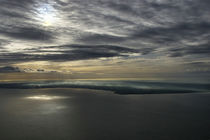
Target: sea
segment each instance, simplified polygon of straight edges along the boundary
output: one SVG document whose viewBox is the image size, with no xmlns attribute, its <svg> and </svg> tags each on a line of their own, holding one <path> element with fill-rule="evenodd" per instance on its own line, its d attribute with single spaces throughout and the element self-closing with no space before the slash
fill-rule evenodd
<svg viewBox="0 0 210 140">
<path fill-rule="evenodd" d="M 65 81 L 52 81 L 30 82 L 18 82 L 14 83 L 10 82 L 5 83 L 0 83 L 0 140 L 210 140 L 210 87 L 208 83 L 182 83 L 150 81 L 120 81 L 86 80 L 69 80 Z"/>
</svg>

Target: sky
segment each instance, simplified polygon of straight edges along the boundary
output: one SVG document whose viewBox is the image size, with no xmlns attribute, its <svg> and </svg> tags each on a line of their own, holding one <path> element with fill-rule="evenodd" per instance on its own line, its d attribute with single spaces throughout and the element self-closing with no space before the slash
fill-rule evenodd
<svg viewBox="0 0 210 140">
<path fill-rule="evenodd" d="M 0 0 L 0 81 L 28 79 L 92 79 L 156 79 L 185 79 L 197 81 L 209 81 L 210 73 L 210 1 L 208 0 L 105 0 Z"/>
</svg>

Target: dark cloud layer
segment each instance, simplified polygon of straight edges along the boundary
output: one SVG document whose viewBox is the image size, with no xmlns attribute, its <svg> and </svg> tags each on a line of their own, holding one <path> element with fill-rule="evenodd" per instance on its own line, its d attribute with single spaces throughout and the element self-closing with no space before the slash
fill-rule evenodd
<svg viewBox="0 0 210 140">
<path fill-rule="evenodd" d="M 39 41 L 46 40 L 50 40 L 52 37 L 50 32 L 48 31 L 43 30 L 41 29 L 30 27 L 31 28 L 24 27 L 22 28 L 14 28 L 9 31 L 5 30 L 0 30 L 0 33 L 13 38 L 17 38 L 27 40 L 41 40 Z"/>
<path fill-rule="evenodd" d="M 205 45 L 194 46 L 190 46 L 184 47 L 174 48 L 169 50 L 170 52 L 170 56 L 173 57 L 179 57 L 187 55 L 204 55 L 209 56 L 210 54 L 210 44 L 203 44 Z"/>
<path fill-rule="evenodd" d="M 82 45 L 72 44 L 72 45 L 52 46 L 45 47 L 41 47 L 34 49 L 25 50 L 25 53 L 7 53 L 1 54 L 0 61 L 4 62 L 6 61 L 10 62 L 15 61 L 13 62 L 22 61 L 68 61 L 93 59 L 105 57 L 105 58 L 116 57 L 126 57 L 130 55 L 128 54 L 139 53 L 147 53 L 147 50 L 141 50 L 143 51 L 122 47 L 118 46 L 104 45 L 97 45 L 93 46 L 87 45 Z M 37 54 L 38 53 L 43 53 L 43 55 Z"/>
<path fill-rule="evenodd" d="M 0 73 L 4 73 L 17 72 L 21 72 L 19 68 L 17 67 L 6 66 L 4 67 L 0 67 Z"/>
</svg>

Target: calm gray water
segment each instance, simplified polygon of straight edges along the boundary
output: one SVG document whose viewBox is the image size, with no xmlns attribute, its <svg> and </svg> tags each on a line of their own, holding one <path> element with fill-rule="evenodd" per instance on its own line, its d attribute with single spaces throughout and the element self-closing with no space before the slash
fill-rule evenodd
<svg viewBox="0 0 210 140">
<path fill-rule="evenodd" d="M 206 93 L 178 94 L 162 94 L 140 95 L 124 95 L 112 94 L 112 92 L 81 89 L 0 89 L 0 140 L 141 140 L 210 140 L 210 94 Z"/>
</svg>

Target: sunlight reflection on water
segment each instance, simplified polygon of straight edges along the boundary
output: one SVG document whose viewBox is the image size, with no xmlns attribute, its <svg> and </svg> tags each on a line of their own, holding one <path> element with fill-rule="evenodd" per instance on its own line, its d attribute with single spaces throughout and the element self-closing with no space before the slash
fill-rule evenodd
<svg viewBox="0 0 210 140">
<path fill-rule="evenodd" d="M 51 100 L 64 99 L 70 98 L 71 97 L 61 96 L 57 96 L 43 95 L 35 95 L 37 96 L 33 96 L 25 97 L 25 99 L 38 100 Z"/>
</svg>

